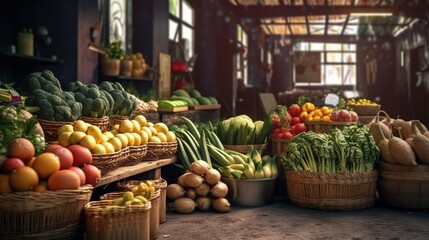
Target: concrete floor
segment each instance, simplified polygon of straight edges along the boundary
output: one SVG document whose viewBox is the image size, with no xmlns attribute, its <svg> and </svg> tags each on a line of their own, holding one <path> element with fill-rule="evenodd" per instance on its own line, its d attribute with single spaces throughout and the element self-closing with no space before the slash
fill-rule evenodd
<svg viewBox="0 0 429 240">
<path fill-rule="evenodd" d="M 201 239 L 208 240 L 223 239 L 244 240 L 255 239 L 274 240 L 281 239 L 306 240 L 337 239 L 346 240 L 387 239 L 391 240 L 410 239 L 414 240 L 429 239 L 429 212 L 425 210 L 408 211 L 404 209 L 387 206 L 377 199 L 375 206 L 370 208 L 350 211 L 328 211 L 311 209 L 294 206 L 284 197 L 274 197 L 273 202 L 267 206 L 251 208 L 235 207 L 228 213 L 221 214 L 211 210 L 206 212 L 196 211 L 190 214 L 180 214 L 167 210 L 167 221 L 160 225 L 159 235 L 158 239 Z"/>
</svg>

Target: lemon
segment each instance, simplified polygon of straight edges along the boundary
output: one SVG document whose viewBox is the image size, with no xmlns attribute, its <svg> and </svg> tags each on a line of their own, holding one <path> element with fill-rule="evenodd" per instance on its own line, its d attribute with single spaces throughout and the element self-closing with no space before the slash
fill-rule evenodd
<svg viewBox="0 0 429 240">
<path fill-rule="evenodd" d="M 166 135 L 167 137 L 167 142 L 176 142 L 176 136 L 174 132 L 170 131 L 168 131 Z"/>
<path fill-rule="evenodd" d="M 149 141 L 150 142 L 155 142 L 159 143 L 162 141 L 158 138 L 160 137 L 154 136 L 152 136 Z"/>
<path fill-rule="evenodd" d="M 108 140 L 114 137 L 114 134 L 113 133 L 109 131 L 104 131 L 106 132 L 101 133 L 106 136 Z"/>
<path fill-rule="evenodd" d="M 166 134 L 165 134 L 162 132 L 158 132 L 156 136 L 160 139 L 161 142 L 167 142 L 167 138 Z"/>
<path fill-rule="evenodd" d="M 110 143 L 113 147 L 115 152 L 118 151 L 120 151 L 122 148 L 122 143 L 120 139 L 116 137 L 114 137 L 110 139 L 109 138 L 108 143 Z"/>
<path fill-rule="evenodd" d="M 100 143 L 107 142 L 109 139 L 107 136 L 102 134 L 101 138 L 102 136 L 102 139 Z"/>
<path fill-rule="evenodd" d="M 141 138 L 141 145 L 147 144 L 148 140 L 149 140 L 149 136 L 147 132 L 144 130 L 140 130 L 138 133 L 138 134 Z"/>
<path fill-rule="evenodd" d="M 58 144 L 64 147 L 68 147 L 70 145 L 69 141 L 70 135 L 74 132 L 62 132 L 64 133 L 60 133 L 58 137 Z"/>
<path fill-rule="evenodd" d="M 113 129 L 110 131 L 114 136 L 119 133 L 119 130 L 117 129 Z"/>
<path fill-rule="evenodd" d="M 82 120 L 76 120 L 73 124 L 73 130 L 75 131 L 86 132 L 86 131 L 88 127 L 87 123 L 86 123 Z"/>
<path fill-rule="evenodd" d="M 119 133 L 114 136 L 119 139 L 121 142 L 122 148 L 124 148 L 128 146 L 128 138 L 125 134 L 121 133 Z"/>
<path fill-rule="evenodd" d="M 154 126 L 149 127 L 150 131 L 151 129 L 152 135 L 152 136 L 156 136 L 158 132 Z"/>
<path fill-rule="evenodd" d="M 142 131 L 145 131 L 147 134 L 149 139 L 152 135 L 152 131 L 149 127 L 145 126 L 146 127 L 142 127 Z"/>
<path fill-rule="evenodd" d="M 155 122 L 154 127 L 157 131 L 157 132 L 161 132 L 165 134 L 169 131 L 168 127 L 165 123 L 159 122 L 157 123 L 156 124 Z"/>
<path fill-rule="evenodd" d="M 119 130 L 119 124 L 116 124 L 112 126 L 111 130 Z"/>
<path fill-rule="evenodd" d="M 97 126 L 92 125 L 88 127 L 87 132 L 86 130 L 87 135 L 90 135 L 94 137 L 96 141 L 96 143 L 100 143 L 102 140 L 102 133 L 101 129 Z"/>
<path fill-rule="evenodd" d="M 104 145 L 100 144 L 96 144 L 94 148 L 91 151 L 91 153 L 96 154 L 106 154 L 106 147 L 105 149 Z"/>
<path fill-rule="evenodd" d="M 93 150 L 95 147 L 97 143 L 95 138 L 91 135 L 86 135 L 80 140 L 79 144 L 89 149 L 89 150 Z"/>
<path fill-rule="evenodd" d="M 74 125 L 68 124 L 64 124 L 66 125 L 62 125 L 58 130 L 59 135 L 60 134 L 64 132 L 72 132 L 74 131 L 73 126 Z"/>
<path fill-rule="evenodd" d="M 103 145 L 105 149 L 106 153 L 114 153 L 115 151 L 115 149 L 112 143 L 108 142 L 104 142 L 100 144 Z"/>
<path fill-rule="evenodd" d="M 130 133 L 133 135 L 134 139 L 134 146 L 140 146 L 141 144 L 141 137 L 138 133 L 132 132 L 134 133 Z"/>
<path fill-rule="evenodd" d="M 139 121 L 140 127 L 146 126 L 147 122 L 147 120 L 145 116 L 141 115 L 138 115 L 134 117 L 134 121 L 135 119 L 138 123 Z"/>
<path fill-rule="evenodd" d="M 152 122 L 147 122 L 146 126 L 151 127 L 155 126 L 154 125 L 154 123 Z"/>
<path fill-rule="evenodd" d="M 122 120 L 119 125 L 119 132 L 122 133 L 129 132 L 133 132 L 134 126 L 132 122 L 130 121 L 132 120 L 124 119 L 126 120 Z"/>
<path fill-rule="evenodd" d="M 133 131 L 131 132 L 136 132 L 140 130 L 141 128 L 140 123 L 136 120 L 130 120 L 133 125 Z"/>
<path fill-rule="evenodd" d="M 84 136 L 86 136 L 86 133 L 81 131 L 76 131 L 72 133 L 71 134 L 69 137 L 69 144 L 71 145 L 75 144 L 79 144 L 79 143 Z"/>
<path fill-rule="evenodd" d="M 126 145 L 130 146 L 134 146 L 134 137 L 132 133 L 127 133 L 129 132 L 123 134 L 128 138 L 128 144 Z"/>
</svg>

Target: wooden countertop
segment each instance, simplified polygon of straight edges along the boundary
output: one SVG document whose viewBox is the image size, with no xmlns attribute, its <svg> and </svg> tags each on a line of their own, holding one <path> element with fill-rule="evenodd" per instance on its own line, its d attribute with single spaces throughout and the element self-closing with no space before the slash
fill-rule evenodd
<svg viewBox="0 0 429 240">
<path fill-rule="evenodd" d="M 114 182 L 131 176 L 145 172 L 165 166 L 173 163 L 176 161 L 176 157 L 172 157 L 172 158 L 161 159 L 149 161 L 144 161 L 135 165 L 130 166 L 126 166 L 120 167 L 107 173 L 103 175 L 102 176 L 100 181 L 96 187 L 102 186 L 112 182 Z"/>
</svg>

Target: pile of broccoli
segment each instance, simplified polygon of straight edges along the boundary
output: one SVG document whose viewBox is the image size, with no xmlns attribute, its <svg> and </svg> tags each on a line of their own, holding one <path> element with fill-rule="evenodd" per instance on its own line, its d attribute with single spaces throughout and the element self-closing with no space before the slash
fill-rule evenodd
<svg viewBox="0 0 429 240">
<path fill-rule="evenodd" d="M 68 90 L 73 91 L 76 101 L 82 104 L 82 116 L 94 118 L 100 118 L 106 116 L 110 116 L 112 113 L 112 109 L 114 105 L 114 100 L 110 94 L 106 91 L 100 88 L 95 84 L 91 84 L 85 85 L 79 81 L 75 81 L 68 84 Z"/>
<path fill-rule="evenodd" d="M 25 106 L 36 106 L 40 108 L 35 114 L 38 118 L 51 121 L 59 121 L 72 122 L 80 118 L 82 111 L 82 104 L 76 101 L 73 92 L 65 91 L 62 90 L 61 85 L 59 81 L 50 70 L 43 70 L 45 71 L 31 73 L 26 78 L 26 89 L 28 96 L 25 101 Z"/>
<path fill-rule="evenodd" d="M 114 82 L 104 81 L 99 84 L 99 88 L 105 91 L 109 94 L 110 94 L 114 101 L 114 104 L 112 108 L 112 114 L 116 115 L 129 116 L 130 116 L 137 106 L 137 104 L 136 97 L 133 95 L 124 90 L 123 86 L 118 82 Z"/>
</svg>

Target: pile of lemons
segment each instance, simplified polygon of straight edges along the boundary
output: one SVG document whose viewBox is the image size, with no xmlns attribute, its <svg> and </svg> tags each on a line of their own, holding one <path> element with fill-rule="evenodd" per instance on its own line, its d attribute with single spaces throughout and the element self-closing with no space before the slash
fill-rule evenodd
<svg viewBox="0 0 429 240">
<path fill-rule="evenodd" d="M 149 121 L 142 115 L 138 115 L 131 119 L 122 120 L 119 124 L 114 125 L 110 131 L 102 132 L 98 126 L 92 125 L 81 120 L 77 120 L 71 124 L 62 125 L 58 130 L 58 144 L 65 147 L 75 144 L 79 144 L 89 149 L 94 154 L 107 154 L 116 152 L 128 146 L 137 146 L 144 145 L 150 142 L 176 142 L 176 137 L 174 133 L 168 130 L 168 126 L 162 122 L 154 123 Z"/>
</svg>

